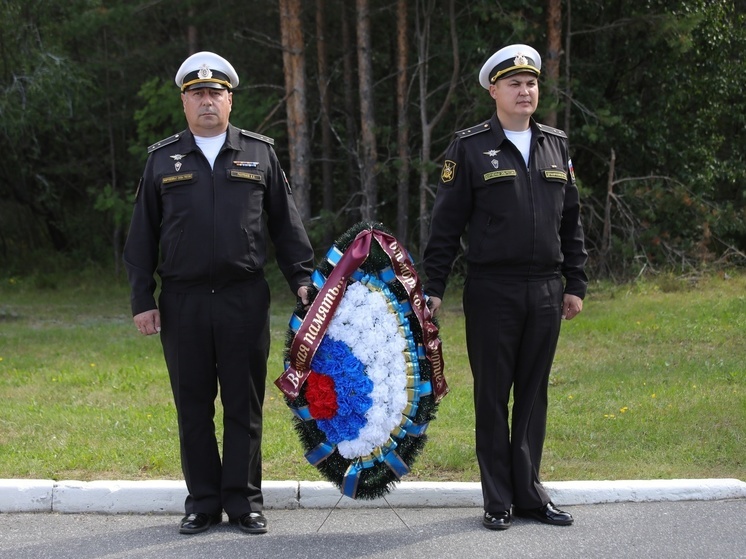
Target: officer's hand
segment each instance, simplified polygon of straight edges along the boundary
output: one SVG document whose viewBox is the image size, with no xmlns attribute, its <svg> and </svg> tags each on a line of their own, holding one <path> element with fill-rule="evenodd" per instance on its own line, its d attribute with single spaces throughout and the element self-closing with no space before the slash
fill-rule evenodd
<svg viewBox="0 0 746 559">
<path fill-rule="evenodd" d="M 432 296 L 433 297 L 430 297 L 428 301 L 428 305 L 432 315 L 435 316 L 437 313 L 440 306 L 441 306 L 442 300 L 441 298 Z"/>
<path fill-rule="evenodd" d="M 159 309 L 154 309 L 135 315 L 133 318 L 134 322 L 141 334 L 146 335 L 150 335 L 158 333 L 161 331 L 161 323 Z"/>
<path fill-rule="evenodd" d="M 308 293 L 309 289 L 308 286 L 302 286 L 297 290 L 297 295 L 301 300 L 302 303 L 306 309 L 310 306 L 310 301 Z"/>
<path fill-rule="evenodd" d="M 576 316 L 582 311 L 583 305 L 583 300 L 578 297 L 577 296 L 565 293 L 563 296 L 562 319 L 570 320 Z"/>
</svg>

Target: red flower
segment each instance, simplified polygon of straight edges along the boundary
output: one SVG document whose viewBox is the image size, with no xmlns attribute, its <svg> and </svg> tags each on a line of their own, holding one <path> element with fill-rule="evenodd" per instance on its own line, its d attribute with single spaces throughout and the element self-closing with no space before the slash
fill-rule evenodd
<svg viewBox="0 0 746 559">
<path fill-rule="evenodd" d="M 330 419 L 335 416 L 338 408 L 334 381 L 330 376 L 312 371 L 307 379 L 305 396 L 309 404 L 309 410 L 313 419 Z"/>
</svg>

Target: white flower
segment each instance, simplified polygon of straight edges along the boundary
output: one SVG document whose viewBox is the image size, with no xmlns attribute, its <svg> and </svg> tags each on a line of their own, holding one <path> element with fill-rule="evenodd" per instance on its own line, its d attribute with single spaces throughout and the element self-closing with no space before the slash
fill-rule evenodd
<svg viewBox="0 0 746 559">
<path fill-rule="evenodd" d="M 397 316 L 393 313 L 387 298 L 380 290 L 371 285 L 355 282 L 349 286 L 333 317 L 326 334 L 333 340 L 345 343 L 360 362 L 364 365 L 366 374 L 374 384 L 371 394 L 372 405 L 365 414 L 366 424 L 354 440 L 342 441 L 337 446 L 342 457 L 351 459 L 368 455 L 376 448 L 387 442 L 393 429 L 401 423 L 403 409 L 407 406 L 406 377 L 406 361 L 404 353 L 408 347 L 407 341 L 401 331 Z"/>
</svg>

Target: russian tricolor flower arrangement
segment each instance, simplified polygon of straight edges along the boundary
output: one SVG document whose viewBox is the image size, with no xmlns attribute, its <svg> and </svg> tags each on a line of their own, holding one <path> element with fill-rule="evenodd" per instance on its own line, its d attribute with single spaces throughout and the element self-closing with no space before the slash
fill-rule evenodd
<svg viewBox="0 0 746 559">
<path fill-rule="evenodd" d="M 382 225 L 362 222 L 347 231 L 331 248 L 313 273 L 312 305 L 306 309 L 299 303 L 290 321 L 285 352 L 285 372 L 274 382 L 284 394 L 307 459 L 346 496 L 358 499 L 373 499 L 385 496 L 407 472 L 425 445 L 428 423 L 435 418 L 439 401 L 449 391 L 443 372 L 442 352 L 437 325 L 426 304 L 420 281 L 409 254 Z"/>
</svg>

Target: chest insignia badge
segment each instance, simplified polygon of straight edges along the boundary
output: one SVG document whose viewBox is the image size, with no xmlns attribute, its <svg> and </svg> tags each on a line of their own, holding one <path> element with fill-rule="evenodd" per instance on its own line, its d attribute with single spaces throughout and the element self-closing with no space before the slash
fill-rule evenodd
<svg viewBox="0 0 746 559">
<path fill-rule="evenodd" d="M 186 154 L 175 154 L 170 156 L 175 162 L 174 167 L 177 172 L 181 169 L 182 165 L 181 160 L 182 159 L 186 157 Z"/>
<path fill-rule="evenodd" d="M 491 157 L 495 157 L 500 151 L 501 150 L 493 150 L 495 149 L 483 152 L 483 154 Z"/>
<path fill-rule="evenodd" d="M 499 165 L 499 161 L 497 159 L 493 159 L 492 158 L 491 163 L 493 167 L 493 168 L 498 169 Z"/>
<path fill-rule="evenodd" d="M 233 164 L 238 167 L 257 168 L 259 164 L 258 162 L 246 161 L 233 161 Z"/>
</svg>

